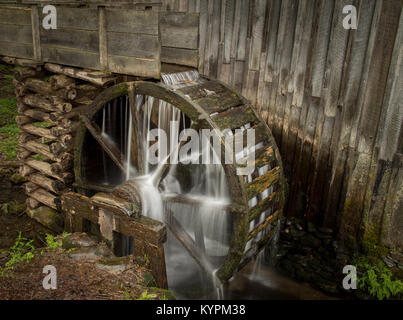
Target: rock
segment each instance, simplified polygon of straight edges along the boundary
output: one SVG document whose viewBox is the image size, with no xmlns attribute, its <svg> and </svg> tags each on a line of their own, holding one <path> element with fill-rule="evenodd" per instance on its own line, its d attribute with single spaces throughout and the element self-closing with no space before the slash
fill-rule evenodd
<svg viewBox="0 0 403 320">
<path fill-rule="evenodd" d="M 103 243 L 101 243 L 96 246 L 88 247 L 80 247 L 69 253 L 69 257 L 73 259 L 80 260 L 98 260 L 103 257 L 109 258 L 114 256 L 113 255 L 113 254 L 109 248 Z"/>
<path fill-rule="evenodd" d="M 339 247 L 339 245 L 337 241 L 335 240 L 333 241 L 332 242 L 332 246 L 336 251 Z"/>
<path fill-rule="evenodd" d="M 396 263 L 392 258 L 388 256 L 383 256 L 385 257 L 382 257 L 383 262 L 390 268 L 396 267 Z"/>
<path fill-rule="evenodd" d="M 96 254 L 96 247 L 81 247 L 83 248 L 78 248 L 73 251 L 69 253 L 69 257 L 76 260 L 96 260 L 100 258 L 100 256 Z"/>
<path fill-rule="evenodd" d="M 339 290 L 338 289 L 337 284 L 332 283 L 320 282 L 316 283 L 316 284 L 320 290 L 327 294 L 331 295 L 335 295 L 339 294 Z"/>
<path fill-rule="evenodd" d="M 108 258 L 114 257 L 114 255 L 111 249 L 104 243 L 100 243 L 100 244 L 96 246 L 96 248 L 95 252 L 98 256 L 102 256 Z"/>
<path fill-rule="evenodd" d="M 43 206 L 36 209 L 26 211 L 28 216 L 46 227 L 51 230 L 55 232 L 60 233 L 63 231 L 63 220 L 61 215 L 56 211 L 48 207 L 44 206 Z"/>
<path fill-rule="evenodd" d="M 278 269 L 281 273 L 289 276 L 293 278 L 295 277 L 295 270 L 294 263 L 286 258 L 285 257 L 278 265 Z"/>
<path fill-rule="evenodd" d="M 321 241 L 314 236 L 310 234 L 308 234 L 302 238 L 300 242 L 301 242 L 301 245 L 310 247 L 315 248 L 319 248 L 321 245 Z"/>
<path fill-rule="evenodd" d="M 103 259 L 96 264 L 96 267 L 101 270 L 103 270 L 109 272 L 113 274 L 119 274 L 128 269 L 130 261 L 129 257 L 112 257 L 114 258 L 109 258 Z"/>
<path fill-rule="evenodd" d="M 311 274 L 302 268 L 297 268 L 295 272 L 295 278 L 300 281 L 304 282 L 308 282 L 311 278 Z"/>
<path fill-rule="evenodd" d="M 324 234 L 331 235 L 333 235 L 334 231 L 333 229 L 323 227 L 319 227 L 321 228 L 318 228 L 318 232 L 319 231 Z"/>
<path fill-rule="evenodd" d="M 307 223 L 307 228 L 308 232 L 312 233 L 316 232 L 316 228 L 314 224 L 310 222 Z"/>
<path fill-rule="evenodd" d="M 332 235 L 328 234 L 329 233 L 324 233 L 318 230 L 318 231 L 315 232 L 315 236 L 320 239 L 324 240 L 326 239 L 331 240 L 333 239 Z"/>
<path fill-rule="evenodd" d="M 301 230 L 299 230 L 295 227 L 296 228 L 292 227 L 290 230 L 290 236 L 295 239 L 298 239 L 304 236 L 305 234 L 305 232 Z"/>
<path fill-rule="evenodd" d="M 341 253 L 337 253 L 339 254 L 336 254 L 336 260 L 338 260 L 340 264 L 345 265 L 347 265 L 349 260 L 349 257 L 345 254 Z"/>
<path fill-rule="evenodd" d="M 403 265 L 403 253 L 402 253 L 395 251 L 391 251 L 389 255 L 389 257 L 395 261 L 397 265 L 398 264 Z"/>
<path fill-rule="evenodd" d="M 66 249 L 95 246 L 99 243 L 97 241 L 91 237 L 86 233 L 80 232 L 82 233 L 74 233 L 66 237 L 62 237 L 62 246 L 65 250 Z"/>
</svg>

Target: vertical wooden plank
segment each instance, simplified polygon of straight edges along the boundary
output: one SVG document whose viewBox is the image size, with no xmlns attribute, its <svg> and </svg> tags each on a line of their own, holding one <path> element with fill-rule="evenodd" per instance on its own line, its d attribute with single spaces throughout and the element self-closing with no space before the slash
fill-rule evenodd
<svg viewBox="0 0 403 320">
<path fill-rule="evenodd" d="M 207 20 L 206 24 L 207 24 L 205 47 L 204 54 L 204 65 L 203 74 L 207 75 L 208 77 L 210 74 L 210 61 L 212 38 L 213 22 L 212 24 L 213 17 L 214 1 L 212 0 L 206 0 L 207 2 L 207 11 L 206 16 L 207 14 Z"/>
<path fill-rule="evenodd" d="M 217 79 L 218 73 L 218 65 L 219 61 L 218 59 L 220 36 L 220 29 L 221 7 L 221 0 L 219 1 L 215 0 L 213 4 L 212 19 L 211 21 L 212 25 L 212 30 L 210 43 L 209 64 L 209 76 L 213 78 Z"/>
<path fill-rule="evenodd" d="M 105 8 L 103 7 L 98 7 L 98 23 L 99 45 L 99 51 L 100 63 L 101 67 L 105 69 L 106 71 L 108 68 L 108 61 L 107 40 L 107 36 L 106 19 L 106 15 Z"/>
<path fill-rule="evenodd" d="M 199 73 L 204 74 L 205 56 L 205 52 L 207 37 L 208 26 L 207 22 L 208 18 L 208 0 L 200 0 L 200 4 L 199 37 Z"/>
<path fill-rule="evenodd" d="M 317 97 L 321 97 L 325 68 L 327 57 L 328 48 L 328 44 L 330 39 L 330 34 L 332 18 L 334 4 L 334 0 L 322 0 L 322 6 L 320 15 L 319 30 L 319 34 L 316 45 L 315 44 L 316 49 L 314 53 L 314 59 L 315 63 L 313 67 L 312 78 L 312 96 Z"/>
<path fill-rule="evenodd" d="M 359 112 L 357 102 L 361 84 L 363 79 L 363 71 L 371 28 L 372 18 L 374 14 L 375 6 L 375 0 L 363 0 L 358 2 L 358 30 L 351 30 L 350 52 L 346 69 L 342 82 L 342 91 L 339 98 L 343 106 L 340 135 L 337 147 L 333 147 L 336 151 L 335 158 L 331 172 L 330 183 L 326 206 L 327 217 L 325 221 L 326 225 L 338 225 L 337 218 L 338 213 L 343 207 L 343 203 L 342 199 L 344 196 L 343 180 L 348 180 L 347 161 L 349 141 L 353 123 L 359 116 Z"/>
<path fill-rule="evenodd" d="M 235 4 L 235 0 L 226 0 L 225 3 L 225 10 L 224 33 L 224 40 L 223 38 L 224 44 L 224 50 L 223 63 L 229 64 L 231 61 L 230 62 L 231 54 L 231 46 L 233 42 L 232 40 L 233 36 L 233 31 L 235 28 L 234 24 Z M 238 27 L 236 28 L 239 28 L 239 24 Z"/>
<path fill-rule="evenodd" d="M 39 31 L 40 26 L 39 19 L 38 7 L 35 5 L 31 7 L 31 17 L 32 29 L 33 47 L 34 59 L 38 61 L 41 61 L 42 57 L 41 53 L 40 34 L 40 29 Z"/>
<path fill-rule="evenodd" d="M 392 161 L 394 155 L 398 150 L 400 132 L 403 130 L 403 89 L 403 24 L 403 10 L 400 17 L 399 27 L 395 42 L 395 47 L 393 53 L 384 102 L 386 113 L 382 113 L 381 125 L 380 128 L 377 141 L 377 145 L 380 149 L 380 159 Z"/>
<path fill-rule="evenodd" d="M 281 0 L 274 0 L 271 2 L 272 6 L 271 11 L 268 32 L 268 44 L 266 61 L 265 82 L 273 82 L 273 75 L 274 65 L 276 54 L 277 42 L 277 38 L 279 23 L 281 7 Z"/>
<path fill-rule="evenodd" d="M 373 24 L 374 28 L 371 44 L 375 45 L 370 63 L 371 67 L 368 72 L 368 80 L 365 87 L 362 108 L 359 130 L 359 135 L 357 150 L 359 154 L 357 162 L 353 170 L 349 183 L 340 234 L 343 235 L 348 234 L 355 235 L 359 232 L 363 207 L 367 189 L 369 173 L 371 170 L 372 155 L 376 137 L 376 133 L 381 112 L 387 81 L 393 50 L 395 40 L 399 23 L 402 4 L 401 1 L 392 1 L 383 1 L 379 4 L 380 12 Z"/>
<path fill-rule="evenodd" d="M 243 0 L 245 1 L 241 1 L 242 6 L 241 7 L 241 14 L 240 25 L 238 41 L 237 52 L 237 60 L 243 60 L 244 62 L 246 55 L 246 48 L 247 44 L 246 42 L 248 29 L 249 5 L 250 0 Z"/>
<path fill-rule="evenodd" d="M 251 46 L 251 51 L 249 55 L 249 69 L 252 70 L 258 71 L 260 67 L 260 59 L 262 51 L 263 34 L 265 18 L 266 17 L 267 1 L 265 0 L 255 0 L 255 4 L 254 8 L 252 25 Z"/>
<path fill-rule="evenodd" d="M 283 132 L 288 132 L 288 121 L 292 96 L 288 95 L 288 85 L 290 77 L 290 70 L 292 58 L 292 54 L 294 45 L 294 39 L 298 7 L 299 3 L 294 1 L 287 1 L 285 9 L 286 11 L 284 21 L 284 37 L 279 41 L 282 41 L 281 50 L 277 53 L 280 55 L 279 70 L 279 84 L 277 90 L 276 104 L 277 124 L 274 128 L 275 135 L 277 136 L 278 145 L 282 146 L 281 141 Z M 282 150 L 283 154 L 286 155 L 285 151 Z M 285 127 L 283 131 L 283 126 Z"/>
</svg>

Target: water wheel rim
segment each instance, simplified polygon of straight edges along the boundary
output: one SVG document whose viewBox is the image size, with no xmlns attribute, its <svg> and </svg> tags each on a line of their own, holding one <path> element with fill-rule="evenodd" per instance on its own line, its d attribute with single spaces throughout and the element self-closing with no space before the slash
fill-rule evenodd
<svg viewBox="0 0 403 320">
<path fill-rule="evenodd" d="M 122 82 L 106 89 L 98 96 L 95 99 L 82 116 L 82 120 L 75 139 L 75 178 L 78 185 L 83 183 L 82 179 L 83 175 L 82 156 L 83 152 L 82 148 L 85 136 L 88 130 L 88 120 L 93 118 L 96 113 L 107 103 L 121 96 L 128 95 L 130 100 L 135 94 L 150 96 L 165 101 L 179 109 L 184 113 L 195 123 L 200 123 L 207 124 L 211 129 L 222 130 L 222 125 L 218 125 L 213 117 L 200 105 L 178 90 L 174 90 L 163 84 L 145 81 L 137 81 L 135 82 Z M 224 281 L 229 279 L 235 271 L 241 268 L 252 257 L 246 257 L 246 253 L 245 248 L 251 235 L 249 228 L 250 222 L 250 212 L 254 209 L 249 207 L 248 201 L 247 184 L 243 177 L 236 174 L 237 164 L 223 164 L 228 183 L 231 185 L 230 190 L 230 196 L 232 203 L 231 211 L 234 216 L 234 220 L 232 233 L 232 237 L 229 250 L 224 262 L 216 273 L 219 278 Z M 279 204 L 278 208 L 271 220 L 267 220 L 267 224 L 272 223 L 277 218 L 281 216 L 284 202 L 284 191 L 285 185 L 280 156 L 270 130 L 257 113 L 249 105 L 245 105 L 247 100 L 233 91 L 226 85 L 216 81 L 229 90 L 238 96 L 252 116 L 256 118 L 256 122 L 261 123 L 269 138 L 279 170 L 277 174 L 278 178 L 279 191 L 277 196 Z"/>
</svg>

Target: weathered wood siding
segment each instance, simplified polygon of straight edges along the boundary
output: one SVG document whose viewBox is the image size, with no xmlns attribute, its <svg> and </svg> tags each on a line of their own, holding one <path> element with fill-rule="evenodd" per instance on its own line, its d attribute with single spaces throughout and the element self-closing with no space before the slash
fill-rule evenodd
<svg viewBox="0 0 403 320">
<path fill-rule="evenodd" d="M 43 15 L 40 7 L 34 6 L 17 7 L 17 3 L 14 7 L 0 7 L 0 55 L 37 60 L 65 65 L 146 77 L 160 77 L 161 62 L 177 64 L 194 67 L 198 66 L 199 13 L 171 12 L 159 12 L 159 10 L 136 10 L 135 6 L 129 9 L 108 6 L 104 7 L 93 5 L 87 8 L 77 7 L 57 6 L 57 29 L 46 30 L 42 26 Z"/>
<path fill-rule="evenodd" d="M 13 57 L 17 56 L 21 58 L 32 58 L 34 55 L 32 36 L 31 17 L 31 10 L 22 8 L 20 9 L 9 9 L 0 7 L 0 54 Z"/>
<path fill-rule="evenodd" d="M 403 31 L 402 4 L 399 0 L 199 0 L 164 0 L 164 9 L 178 11 L 200 12 L 200 46 L 199 71 L 205 75 L 222 80 L 239 90 L 254 103 L 272 130 L 281 151 L 289 183 L 288 215 L 306 216 L 310 219 L 340 230 L 343 235 L 355 237 L 363 233 L 377 236 L 388 246 L 401 248 L 403 244 L 403 167 L 403 108 L 402 37 Z M 343 7 L 350 4 L 356 5 L 359 23 L 357 30 L 344 30 L 342 23 L 344 18 Z"/>
</svg>

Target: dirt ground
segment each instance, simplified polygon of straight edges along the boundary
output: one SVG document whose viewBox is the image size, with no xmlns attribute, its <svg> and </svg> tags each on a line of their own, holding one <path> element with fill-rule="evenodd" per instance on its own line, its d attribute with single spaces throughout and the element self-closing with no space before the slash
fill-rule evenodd
<svg viewBox="0 0 403 320">
<path fill-rule="evenodd" d="M 147 287 L 147 270 L 131 262 L 125 270 L 121 274 L 116 274 L 97 268 L 95 263 L 87 261 L 78 261 L 71 258 L 61 248 L 54 251 L 48 249 L 43 250 L 36 250 L 34 258 L 28 263 L 22 262 L 0 277 L 0 300 L 47 300 L 126 300 L 139 299 L 143 296 L 147 299 L 166 299 L 171 298 L 170 293 L 160 289 Z M 51 289 L 44 289 L 43 282 L 45 275 L 42 269 L 47 265 L 51 265 L 55 267 L 57 271 L 57 287 L 55 290 Z M 7 258 L 0 259 L 0 264 L 3 266 Z"/>
</svg>

